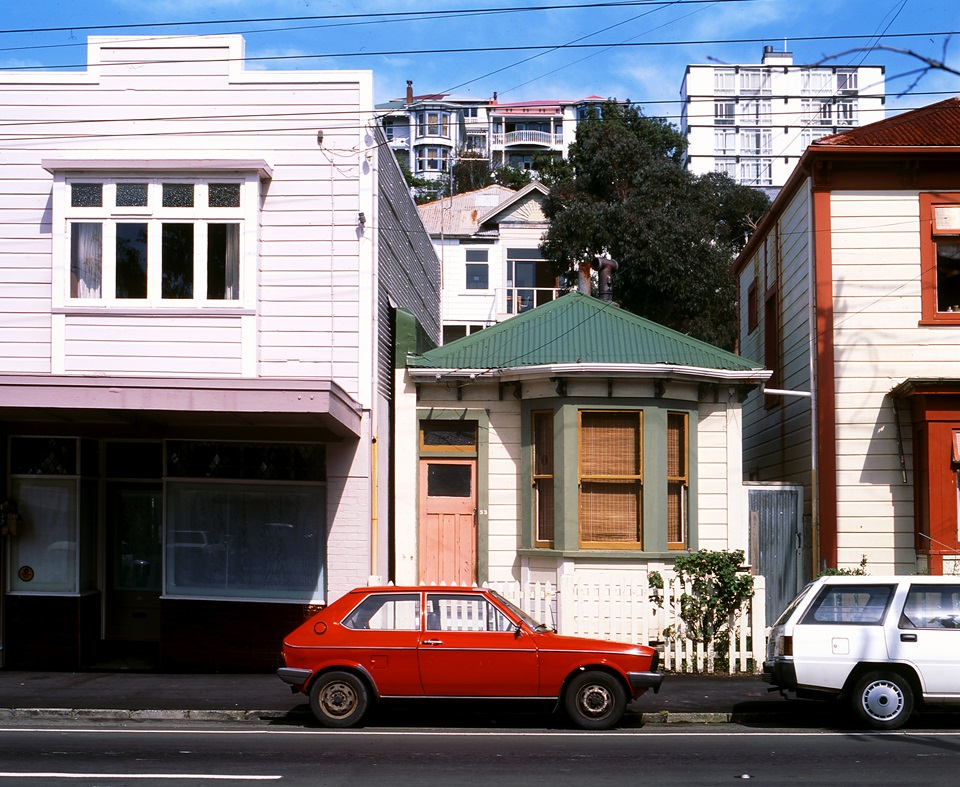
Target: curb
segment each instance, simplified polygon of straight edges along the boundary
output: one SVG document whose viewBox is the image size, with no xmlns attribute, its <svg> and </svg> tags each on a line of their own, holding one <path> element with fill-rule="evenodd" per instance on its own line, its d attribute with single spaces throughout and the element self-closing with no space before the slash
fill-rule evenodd
<svg viewBox="0 0 960 787">
<path fill-rule="evenodd" d="M 0 708 L 0 722 L 16 720 L 47 721 L 71 720 L 106 721 L 186 721 L 219 722 L 229 721 L 242 722 L 291 719 L 291 711 L 265 710 L 168 710 L 148 709 L 136 710 L 89 708 L 24 708 L 8 709 Z M 640 713 L 642 724 L 664 725 L 675 724 L 727 724 L 745 721 L 774 720 L 780 714 L 737 714 L 729 712 L 673 712 L 664 710 L 657 713 Z"/>
</svg>

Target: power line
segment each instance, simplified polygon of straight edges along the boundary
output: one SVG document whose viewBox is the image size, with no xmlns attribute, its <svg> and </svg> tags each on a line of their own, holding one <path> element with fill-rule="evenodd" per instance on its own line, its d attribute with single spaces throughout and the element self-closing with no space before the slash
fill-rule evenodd
<svg viewBox="0 0 960 787">
<path fill-rule="evenodd" d="M 113 30 L 170 27 L 198 27 L 218 25 L 257 24 L 276 22 L 293 22 L 347 19 L 366 19 L 373 23 L 379 20 L 394 18 L 410 21 L 444 15 L 463 16 L 547 11 L 552 10 L 576 10 L 596 8 L 648 6 L 652 5 L 663 6 L 666 0 L 614 0 L 606 2 L 574 3 L 537 6 L 518 6 L 498 8 L 458 9 L 448 9 L 425 11 L 391 12 L 374 12 L 362 13 L 226 19 L 101 25 L 100 24 L 0 30 L 0 34 L 28 34 L 52 32 L 71 32 L 97 30 Z M 757 2 L 757 0 L 676 0 L 683 5 Z"/>
<path fill-rule="evenodd" d="M 272 55 L 238 58 L 214 58 L 202 61 L 207 64 L 221 62 L 276 62 L 294 60 L 312 60 L 336 58 L 359 58 L 454 54 L 458 55 L 499 52 L 523 52 L 547 50 L 646 48 L 671 46 L 736 45 L 765 43 L 769 38 L 741 38 L 737 39 L 704 39 L 696 40 L 611 43 L 532 44 L 494 47 L 488 46 L 409 50 L 389 50 L 287 55 Z M 791 40 L 804 42 L 851 41 L 874 38 L 874 34 L 845 34 L 847 35 L 795 36 Z M 16 66 L 0 70 L 0 74 L 7 72 L 34 71 L 48 71 L 52 69 L 73 69 L 84 68 L 89 65 L 85 62 L 53 65 Z M 888 34 L 884 38 L 916 38 L 953 35 L 948 31 L 929 31 L 925 32 Z M 144 65 L 141 61 L 111 61 L 108 65 L 112 67 Z M 190 62 L 190 60 L 172 59 L 168 60 L 150 60 L 150 64 L 172 64 Z"/>
</svg>

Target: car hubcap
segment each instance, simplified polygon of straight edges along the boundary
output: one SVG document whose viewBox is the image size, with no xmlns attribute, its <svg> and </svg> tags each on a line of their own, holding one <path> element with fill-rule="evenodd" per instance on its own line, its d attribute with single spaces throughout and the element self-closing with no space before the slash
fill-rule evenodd
<svg viewBox="0 0 960 787">
<path fill-rule="evenodd" d="M 586 686 L 581 690 L 579 697 L 579 703 L 581 708 L 586 715 L 593 717 L 600 717 L 606 714 L 609 710 L 612 704 L 612 696 L 608 689 L 603 686 L 594 684 Z"/>
<path fill-rule="evenodd" d="M 350 685 L 340 682 L 336 682 L 328 685 L 322 690 L 320 698 L 320 705 L 324 713 L 333 718 L 342 718 L 350 713 L 356 705 L 357 699 L 356 693 Z"/>
<path fill-rule="evenodd" d="M 862 697 L 862 704 L 867 714 L 871 717 L 878 720 L 888 720 L 897 716 L 903 708 L 903 698 L 898 686 L 885 681 L 878 681 L 871 684 L 864 689 Z"/>
</svg>

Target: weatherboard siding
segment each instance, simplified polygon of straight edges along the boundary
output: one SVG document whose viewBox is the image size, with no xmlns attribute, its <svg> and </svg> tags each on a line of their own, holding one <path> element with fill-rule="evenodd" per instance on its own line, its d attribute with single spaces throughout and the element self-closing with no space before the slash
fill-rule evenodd
<svg viewBox="0 0 960 787">
<path fill-rule="evenodd" d="M 906 377 L 942 377 L 944 363 L 956 361 L 956 332 L 918 325 L 921 309 L 920 286 L 920 228 L 918 191 L 897 192 L 837 192 L 831 195 L 835 372 L 835 410 L 836 422 L 838 565 L 856 565 L 865 554 L 871 573 L 915 571 L 913 487 L 912 471 L 904 484 L 901 455 L 909 471 L 913 469 L 911 430 L 903 423 L 898 435 L 895 408 L 888 392 Z"/>
<path fill-rule="evenodd" d="M 0 259 L 4 272 L 0 322 L 0 356 L 8 373 L 80 373 L 283 377 L 338 377 L 338 383 L 354 397 L 363 397 L 362 378 L 372 375 L 372 360 L 361 359 L 370 345 L 365 312 L 358 306 L 363 284 L 373 276 L 372 247 L 361 248 L 356 221 L 363 204 L 360 149 L 364 122 L 358 108 L 372 93 L 370 72 L 244 71 L 238 37 L 214 37 L 161 44 L 108 39 L 91 39 L 91 65 L 85 73 L 0 74 L 0 96 L 8 122 L 16 120 L 19 140 L 4 141 L 4 170 L 0 178 Z M 205 159 L 254 158 L 268 161 L 274 177 L 260 186 L 256 331 L 245 334 L 239 315 L 209 315 L 214 309 L 163 314 L 162 308 L 132 317 L 107 309 L 96 315 L 69 309 L 52 318 L 50 195 L 52 176 L 39 166 L 43 159 L 69 158 L 97 160 L 199 158 Z M 317 130 L 324 130 L 323 147 L 317 144 Z"/>
<path fill-rule="evenodd" d="M 813 254 L 810 219 L 811 197 L 807 189 L 799 189 L 740 273 L 739 289 L 741 301 L 740 329 L 741 355 L 765 363 L 765 295 L 775 290 L 779 302 L 781 378 L 768 386 L 802 393 L 811 391 L 811 310 L 812 306 L 811 281 Z M 748 481 L 793 483 L 804 487 L 804 537 L 809 544 L 812 514 L 813 432 L 811 400 L 801 396 L 769 397 L 757 391 L 749 395 L 743 406 L 743 478 Z M 757 293 L 757 325 L 753 331 L 748 331 L 746 302 L 748 287 L 755 282 Z"/>
</svg>

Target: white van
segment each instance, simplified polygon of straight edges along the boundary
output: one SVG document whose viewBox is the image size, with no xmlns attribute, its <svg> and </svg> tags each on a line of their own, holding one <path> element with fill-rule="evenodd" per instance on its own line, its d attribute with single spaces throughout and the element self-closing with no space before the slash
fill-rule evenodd
<svg viewBox="0 0 960 787">
<path fill-rule="evenodd" d="M 794 692 L 798 698 L 849 698 L 858 718 L 875 729 L 898 729 L 909 717 L 915 704 L 960 703 L 960 577 L 906 576 L 831 576 L 820 578 L 808 585 L 790 604 L 771 628 L 763 679 L 779 689 L 783 697 Z"/>
</svg>

